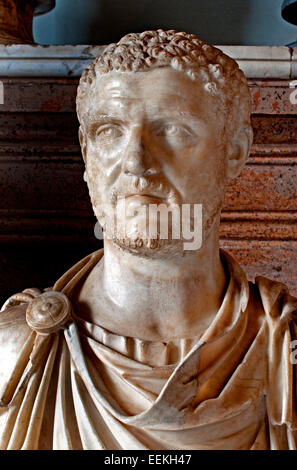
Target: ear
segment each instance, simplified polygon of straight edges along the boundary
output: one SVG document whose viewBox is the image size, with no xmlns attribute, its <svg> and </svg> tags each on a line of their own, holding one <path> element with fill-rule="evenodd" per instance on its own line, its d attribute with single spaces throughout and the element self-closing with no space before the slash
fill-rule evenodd
<svg viewBox="0 0 297 470">
<path fill-rule="evenodd" d="M 87 148 L 86 141 L 81 125 L 79 128 L 79 140 L 81 148 L 83 158 L 85 163 L 86 163 L 86 158 Z"/>
<path fill-rule="evenodd" d="M 79 140 L 81 148 L 83 158 L 85 163 L 86 163 L 86 159 L 87 147 L 86 142 L 81 126 L 79 128 Z M 87 182 L 87 174 L 85 169 L 83 176 L 84 181 Z"/>
<path fill-rule="evenodd" d="M 252 144 L 253 134 L 251 126 L 250 126 L 239 129 L 236 136 L 234 136 L 229 145 L 228 151 L 227 172 L 227 178 L 233 178 L 237 177 L 240 173 L 249 155 Z"/>
</svg>

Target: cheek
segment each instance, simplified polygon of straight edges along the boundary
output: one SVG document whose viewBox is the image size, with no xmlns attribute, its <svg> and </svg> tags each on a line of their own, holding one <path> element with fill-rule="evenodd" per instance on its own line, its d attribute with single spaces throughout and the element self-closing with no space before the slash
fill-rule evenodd
<svg viewBox="0 0 297 470">
<path fill-rule="evenodd" d="M 98 148 L 98 146 L 92 143 L 89 143 L 86 159 L 86 168 L 89 179 L 95 180 L 100 182 L 100 185 L 109 185 L 113 184 L 118 177 L 121 169 L 123 151 L 121 146 L 115 145 L 111 151 L 105 148 Z"/>
<path fill-rule="evenodd" d="M 86 162 L 86 171 L 88 178 L 89 184 L 98 186 L 100 183 L 100 186 L 105 185 L 108 175 L 108 168 L 106 164 L 101 157 L 101 155 L 99 156 L 97 152 L 91 152 L 91 151 L 87 153 Z"/>
<path fill-rule="evenodd" d="M 175 185 L 186 198 L 193 201 L 198 198 L 203 197 L 209 198 L 213 194 L 221 192 L 226 180 L 225 155 L 221 144 L 218 145 L 209 139 L 199 146 L 189 149 L 185 149 L 182 154 L 182 158 L 178 159 L 176 166 L 174 168 L 174 174 L 171 178 Z"/>
<path fill-rule="evenodd" d="M 88 188 L 91 199 L 93 205 L 101 200 L 101 193 L 104 193 L 105 181 L 104 176 L 104 172 L 102 175 L 102 170 L 100 165 L 99 165 L 97 160 L 93 158 L 93 156 L 88 154 L 86 160 L 86 169 L 85 171 L 87 183 Z"/>
<path fill-rule="evenodd" d="M 86 169 L 88 176 L 90 182 L 91 179 L 91 181 L 95 180 L 100 176 L 101 172 L 101 171 L 100 167 L 98 163 L 95 159 L 88 155 L 87 158 Z"/>
</svg>

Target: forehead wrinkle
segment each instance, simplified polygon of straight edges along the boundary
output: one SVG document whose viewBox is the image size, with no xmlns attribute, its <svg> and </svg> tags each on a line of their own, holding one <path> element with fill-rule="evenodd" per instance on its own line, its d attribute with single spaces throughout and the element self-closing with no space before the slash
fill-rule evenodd
<svg viewBox="0 0 297 470">
<path fill-rule="evenodd" d="M 163 106 L 156 104 L 152 106 L 153 112 L 154 115 L 159 118 L 166 118 L 170 117 L 179 118 L 181 117 L 184 120 L 194 120 L 201 124 L 205 123 L 205 112 L 202 106 L 195 104 L 194 109 L 189 109 L 189 106 L 188 104 L 183 103 L 183 105 L 177 107 L 175 102 L 171 102 L 169 105 Z M 190 108 L 194 108 L 192 105 Z"/>
<path fill-rule="evenodd" d="M 122 101 L 142 101 L 151 100 L 155 95 L 157 100 L 162 98 L 170 103 L 174 100 L 184 102 L 185 98 L 184 87 L 179 83 L 167 83 L 169 82 L 155 84 L 151 82 L 147 83 L 144 79 L 140 82 L 136 80 L 126 83 L 118 79 L 115 84 L 114 80 L 105 83 L 100 87 L 94 90 L 96 96 L 97 94 L 97 99 L 108 101 L 115 99 Z M 189 98 L 189 102 L 190 102 L 197 97 L 197 86 L 194 86 L 191 91 L 191 95 Z M 193 86 L 192 81 L 191 84 Z"/>
<path fill-rule="evenodd" d="M 107 91 L 110 95 L 111 97 L 115 97 L 121 94 L 122 88 L 121 80 L 113 78 L 112 80 L 108 80 L 104 82 L 103 83 L 101 89 L 100 87 L 100 92 L 104 92 L 103 93 Z"/>
<path fill-rule="evenodd" d="M 147 110 L 143 109 L 140 118 L 151 122 L 159 120 L 166 120 L 175 119 L 185 121 L 194 121 L 196 124 L 205 128 L 207 125 L 205 120 L 195 113 L 188 111 L 181 111 L 176 109 L 176 108 L 168 112 L 168 108 L 163 108 L 156 105 L 153 113 L 147 112 Z M 118 120 L 123 122 L 128 121 L 135 121 L 135 119 L 139 113 L 134 113 L 133 110 L 124 109 L 120 110 L 117 106 L 114 113 L 112 109 L 107 113 L 99 111 L 89 114 L 89 122 L 90 124 L 102 121 L 107 121 Z"/>
<path fill-rule="evenodd" d="M 120 81 L 116 85 L 113 81 L 109 83 L 106 83 L 105 90 L 98 91 L 95 109 L 94 113 L 88 117 L 93 120 L 108 119 L 133 120 L 138 116 L 151 121 L 155 119 L 167 119 L 172 117 L 185 119 L 194 120 L 198 123 L 203 124 L 207 118 L 207 108 L 204 102 L 204 97 L 200 100 L 193 97 L 187 97 L 174 93 L 167 92 L 155 98 L 151 95 L 146 93 L 137 93 L 142 90 L 134 90 L 134 94 L 129 96 L 122 90 L 118 88 Z M 118 96 L 115 96 L 109 93 L 113 89 L 117 90 Z M 109 88 L 107 93 L 103 92 Z M 135 91 L 138 95 L 139 96 L 135 96 Z"/>
<path fill-rule="evenodd" d="M 128 107 L 121 105 L 118 102 L 115 106 L 111 106 L 109 102 L 107 105 L 102 104 L 94 111 L 89 113 L 89 120 L 92 122 L 103 120 L 122 120 L 122 121 L 133 118 L 135 116 L 135 112 Z"/>
<path fill-rule="evenodd" d="M 94 90 L 95 94 L 99 95 L 99 98 L 104 100 L 119 99 L 123 99 L 127 98 L 130 99 L 134 97 L 136 88 L 135 84 L 125 84 L 119 79 L 115 80 L 113 79 L 109 81 L 104 82 L 100 88 Z"/>
<path fill-rule="evenodd" d="M 135 116 L 140 113 L 142 114 L 145 112 L 146 104 L 146 100 L 139 98 L 121 98 L 113 98 L 99 97 L 95 106 L 93 105 L 91 113 L 89 113 L 89 118 L 105 118 L 110 117 L 121 118 L 121 119 Z M 138 107 L 140 103 L 141 107 Z"/>
<path fill-rule="evenodd" d="M 177 106 L 181 107 L 190 106 L 195 102 L 208 98 L 205 94 L 205 90 L 184 75 L 171 70 L 170 73 L 175 72 L 173 83 L 166 75 L 157 76 L 154 81 L 150 75 L 155 71 L 145 72 L 139 72 L 133 79 L 129 76 L 109 77 L 110 78 L 103 77 L 101 85 L 94 90 L 95 94 L 94 99 L 96 100 L 111 102 L 116 99 L 117 105 L 122 105 L 131 102 L 135 102 L 139 101 L 144 103 L 153 104 L 154 100 L 157 105 L 161 101 L 164 105 L 173 107 Z M 186 87 L 183 86 L 186 79 Z"/>
<path fill-rule="evenodd" d="M 148 110 L 151 112 L 162 113 L 170 111 L 170 113 L 177 112 L 180 114 L 188 114 L 189 117 L 193 117 L 197 116 L 197 113 L 193 112 L 193 108 L 199 111 L 203 111 L 205 108 L 200 101 L 191 99 L 187 100 L 184 96 L 173 94 L 169 94 L 163 95 L 164 99 L 164 104 L 160 104 L 162 96 L 158 97 L 154 102 L 154 97 L 150 94 L 137 97 L 134 92 L 133 96 L 103 97 L 98 98 L 98 107 L 114 108 L 116 110 L 123 109 L 127 110 L 135 105 L 142 105 L 143 109 Z"/>
</svg>

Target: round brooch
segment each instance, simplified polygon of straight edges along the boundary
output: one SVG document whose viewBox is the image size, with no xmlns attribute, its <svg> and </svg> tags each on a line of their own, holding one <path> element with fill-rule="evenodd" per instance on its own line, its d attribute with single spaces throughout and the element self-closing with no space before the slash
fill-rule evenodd
<svg viewBox="0 0 297 470">
<path fill-rule="evenodd" d="M 71 317 L 72 306 L 68 298 L 63 293 L 54 291 L 47 291 L 31 301 L 28 305 L 26 312 L 26 320 L 29 326 L 35 331 L 40 334 L 50 334 L 55 332 L 62 328 L 70 319 Z"/>
</svg>

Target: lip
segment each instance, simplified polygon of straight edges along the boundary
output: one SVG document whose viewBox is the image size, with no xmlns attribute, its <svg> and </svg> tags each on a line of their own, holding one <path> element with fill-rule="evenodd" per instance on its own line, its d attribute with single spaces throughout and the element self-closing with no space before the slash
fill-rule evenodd
<svg viewBox="0 0 297 470">
<path fill-rule="evenodd" d="M 135 193 L 127 195 L 126 194 L 125 198 L 137 197 L 154 198 L 152 199 L 164 200 L 165 198 L 165 197 L 158 195 L 160 194 L 154 193 L 156 194 L 152 193 Z"/>
<path fill-rule="evenodd" d="M 165 197 L 159 196 L 159 195 L 144 193 L 134 193 L 136 194 L 127 195 L 126 194 L 125 199 L 130 200 L 137 200 L 145 202 L 154 202 L 159 203 L 165 201 Z"/>
</svg>

